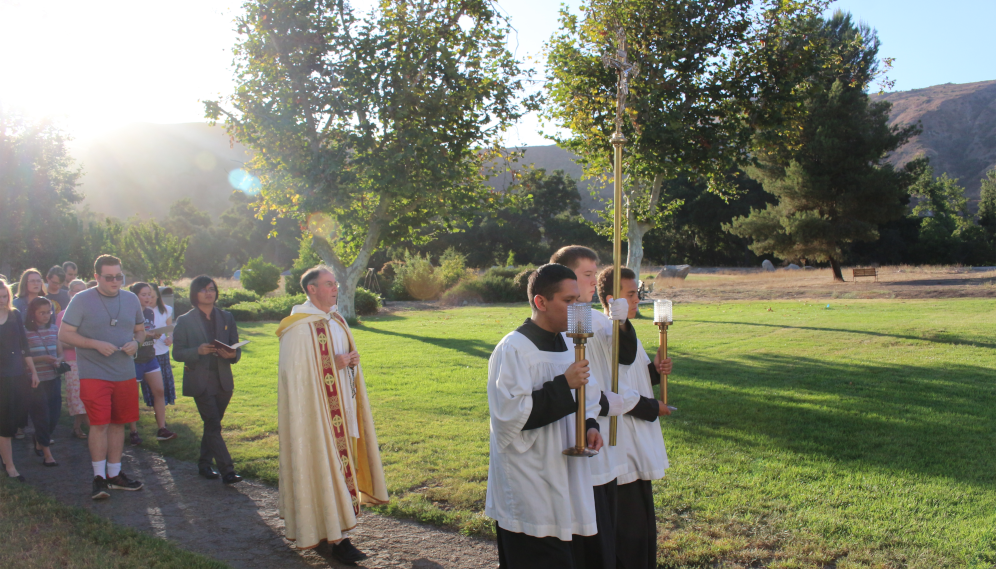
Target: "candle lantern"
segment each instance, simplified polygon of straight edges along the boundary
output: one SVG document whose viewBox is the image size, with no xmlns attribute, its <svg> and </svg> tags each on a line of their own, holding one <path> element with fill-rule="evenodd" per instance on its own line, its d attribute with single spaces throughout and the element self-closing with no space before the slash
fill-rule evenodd
<svg viewBox="0 0 996 569">
<path fill-rule="evenodd" d="M 590 303 L 576 303 L 568 306 L 568 330 L 566 335 L 574 340 L 575 347 L 575 363 L 585 359 L 586 343 L 588 339 L 593 336 L 592 319 L 592 308 Z M 575 390 L 575 394 L 577 403 L 575 445 L 562 451 L 566 456 L 585 457 L 595 456 L 597 452 L 587 448 L 586 441 L 586 426 L 585 385 L 581 385 Z"/>
<path fill-rule="evenodd" d="M 667 331 L 669 326 L 673 324 L 672 301 L 665 299 L 659 299 L 654 301 L 654 323 L 659 327 L 659 348 L 658 353 L 661 360 L 667 359 Z M 668 376 L 664 375 L 661 379 L 660 389 L 661 395 L 661 400 L 666 406 L 668 403 L 667 386 Z"/>
</svg>

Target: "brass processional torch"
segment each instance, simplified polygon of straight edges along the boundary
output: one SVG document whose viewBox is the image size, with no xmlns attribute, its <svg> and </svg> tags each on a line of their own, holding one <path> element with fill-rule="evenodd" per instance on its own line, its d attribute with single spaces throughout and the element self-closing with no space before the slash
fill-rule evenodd
<svg viewBox="0 0 996 569">
<path fill-rule="evenodd" d="M 673 325 L 672 302 L 666 299 L 659 299 L 654 301 L 654 323 L 659 327 L 659 348 L 658 352 L 659 356 L 662 361 L 667 358 L 667 332 L 669 325 Z M 663 375 L 661 379 L 660 389 L 661 395 L 661 401 L 673 411 L 675 408 L 668 406 L 668 375 Z"/>
<path fill-rule="evenodd" d="M 614 148 L 614 188 L 613 277 L 613 299 L 620 298 L 621 283 L 620 278 L 621 262 L 622 188 L 622 149 L 627 140 L 622 132 L 622 126 L 630 75 L 635 74 L 637 66 L 628 62 L 625 28 L 619 27 L 616 34 L 616 58 L 607 54 L 602 56 L 602 62 L 607 67 L 618 72 L 617 91 L 617 105 L 615 123 L 615 131 L 610 141 Z M 611 390 L 618 394 L 619 370 L 619 353 L 620 321 L 613 319 L 612 350 L 612 365 Z M 609 445 L 615 447 L 617 436 L 617 416 L 610 416 Z"/>
<path fill-rule="evenodd" d="M 586 345 L 587 339 L 593 336 L 592 317 L 592 308 L 590 303 L 576 303 L 568 306 L 568 330 L 566 335 L 574 340 L 575 348 L 575 363 L 585 359 Z M 581 385 L 575 390 L 575 394 L 578 407 L 576 413 L 576 426 L 575 445 L 562 451 L 564 455 L 579 457 L 592 457 L 598 452 L 587 448 L 586 425 L 586 385 Z"/>
</svg>

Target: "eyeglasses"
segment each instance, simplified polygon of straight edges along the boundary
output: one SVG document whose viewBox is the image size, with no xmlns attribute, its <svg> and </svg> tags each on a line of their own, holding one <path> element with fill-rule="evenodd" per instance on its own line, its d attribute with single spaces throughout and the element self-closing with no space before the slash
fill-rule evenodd
<svg viewBox="0 0 996 569">
<path fill-rule="evenodd" d="M 217 289 L 213 287 L 207 287 L 198 292 L 207 293 L 216 293 Z"/>
<path fill-rule="evenodd" d="M 123 281 L 125 277 L 123 274 L 119 274 L 115 275 L 99 275 L 103 280 L 108 283 L 118 281 Z"/>
</svg>

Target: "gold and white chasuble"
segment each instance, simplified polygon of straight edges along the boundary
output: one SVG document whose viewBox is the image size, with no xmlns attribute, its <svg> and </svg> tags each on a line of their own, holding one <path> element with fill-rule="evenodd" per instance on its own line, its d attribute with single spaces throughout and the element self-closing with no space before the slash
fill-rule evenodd
<svg viewBox="0 0 996 569">
<path fill-rule="evenodd" d="M 335 541 L 356 526 L 361 504 L 381 504 L 389 501 L 361 366 L 351 369 L 336 370 L 334 357 L 356 349 L 349 327 L 338 313 L 323 313 L 309 301 L 294 307 L 291 315 L 283 320 L 276 331 L 280 341 L 278 381 L 279 467 L 279 512 L 286 524 L 286 537 L 302 549 L 314 547 L 324 540 Z"/>
</svg>

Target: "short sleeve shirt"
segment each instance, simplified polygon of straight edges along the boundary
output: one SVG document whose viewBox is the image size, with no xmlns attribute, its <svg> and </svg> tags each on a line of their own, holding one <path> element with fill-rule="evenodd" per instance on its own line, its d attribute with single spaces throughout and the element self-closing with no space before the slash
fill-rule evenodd
<svg viewBox="0 0 996 569">
<path fill-rule="evenodd" d="M 134 340 L 134 327 L 146 323 L 138 296 L 123 289 L 115 297 L 106 297 L 100 294 L 96 287 L 77 293 L 70 302 L 62 319 L 62 323 L 77 327 L 78 333 L 87 338 L 107 342 L 120 349 L 108 357 L 101 355 L 97 350 L 85 348 L 77 348 L 77 362 L 80 379 L 99 379 L 107 381 L 125 381 L 136 377 L 134 359 L 119 348 Z"/>
</svg>

